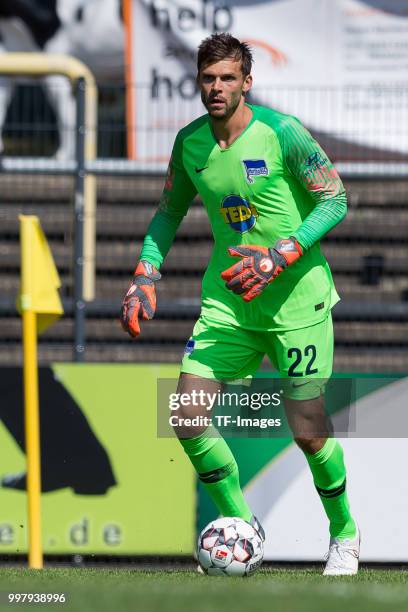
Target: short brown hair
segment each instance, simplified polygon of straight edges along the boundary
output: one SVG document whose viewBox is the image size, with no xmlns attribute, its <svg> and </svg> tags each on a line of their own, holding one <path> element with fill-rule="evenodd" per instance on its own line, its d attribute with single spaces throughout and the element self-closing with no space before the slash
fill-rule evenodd
<svg viewBox="0 0 408 612">
<path fill-rule="evenodd" d="M 251 73 L 253 59 L 251 50 L 248 44 L 239 40 L 228 33 L 216 33 L 202 41 L 198 48 L 197 63 L 197 67 L 198 73 L 203 68 L 219 61 L 230 58 L 236 61 L 241 61 L 241 67 L 243 75 L 246 76 Z"/>
</svg>

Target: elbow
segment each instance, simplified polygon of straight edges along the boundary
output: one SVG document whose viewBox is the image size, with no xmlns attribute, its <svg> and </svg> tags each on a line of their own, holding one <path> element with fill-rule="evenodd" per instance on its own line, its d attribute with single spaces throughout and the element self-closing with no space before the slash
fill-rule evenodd
<svg viewBox="0 0 408 612">
<path fill-rule="evenodd" d="M 184 217 L 186 213 L 185 212 L 181 212 L 177 210 L 168 210 L 164 211 L 160 211 L 160 215 L 164 221 L 168 224 L 175 224 L 179 225 Z"/>
<path fill-rule="evenodd" d="M 344 193 L 339 209 L 339 222 L 343 221 L 347 215 L 348 211 L 348 203 L 346 194 Z"/>
</svg>

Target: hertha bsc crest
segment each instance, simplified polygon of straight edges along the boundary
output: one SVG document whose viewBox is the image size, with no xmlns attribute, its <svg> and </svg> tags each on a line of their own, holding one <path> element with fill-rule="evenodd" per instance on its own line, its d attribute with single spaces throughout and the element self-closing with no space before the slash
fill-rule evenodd
<svg viewBox="0 0 408 612">
<path fill-rule="evenodd" d="M 253 184 L 255 179 L 260 176 L 269 176 L 269 171 L 267 166 L 265 160 L 259 159 L 257 160 L 241 160 L 244 166 L 246 177 L 246 179 L 249 184 Z"/>
</svg>

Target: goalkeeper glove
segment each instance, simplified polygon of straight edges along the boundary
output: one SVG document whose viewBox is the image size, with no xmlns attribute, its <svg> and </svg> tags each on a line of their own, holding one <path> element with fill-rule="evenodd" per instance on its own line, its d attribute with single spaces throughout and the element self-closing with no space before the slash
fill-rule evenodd
<svg viewBox="0 0 408 612">
<path fill-rule="evenodd" d="M 137 266 L 135 271 L 133 280 L 123 301 L 121 313 L 121 322 L 123 329 L 129 333 L 132 337 L 136 337 L 140 334 L 139 315 L 145 320 L 152 319 L 156 310 L 156 296 L 154 282 L 160 279 L 161 275 L 153 265 L 146 261 L 140 261 Z"/>
<path fill-rule="evenodd" d="M 226 287 L 235 293 L 241 295 L 244 301 L 248 302 L 256 297 L 288 266 L 294 263 L 302 254 L 302 250 L 297 240 L 291 237 L 287 239 L 281 239 L 271 248 L 247 245 L 241 245 L 229 248 L 228 251 L 231 256 L 242 257 L 242 260 L 221 273 L 221 277 L 226 281 Z"/>
</svg>

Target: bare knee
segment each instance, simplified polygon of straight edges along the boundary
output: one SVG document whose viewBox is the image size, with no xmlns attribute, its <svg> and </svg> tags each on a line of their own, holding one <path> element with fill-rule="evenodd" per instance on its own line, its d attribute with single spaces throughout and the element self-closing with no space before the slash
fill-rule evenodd
<svg viewBox="0 0 408 612">
<path fill-rule="evenodd" d="M 299 437 L 295 437 L 294 439 L 296 443 L 303 452 L 310 454 L 314 454 L 318 452 L 324 445 L 327 439 L 328 438 L 313 438 Z"/>
<path fill-rule="evenodd" d="M 172 414 L 170 418 L 175 435 L 180 439 L 189 439 L 198 437 L 205 432 L 207 428 L 211 425 L 211 418 L 206 410 L 195 411 L 193 412 L 185 408 L 178 410 L 176 414 Z"/>
<path fill-rule="evenodd" d="M 181 373 L 177 389 L 177 395 L 179 400 L 177 409 L 174 409 L 171 417 L 171 424 L 177 437 L 187 439 L 198 437 L 211 425 L 211 419 L 212 407 L 208 398 L 219 391 L 222 384 L 215 380 L 207 379 L 189 374 Z"/>
</svg>

